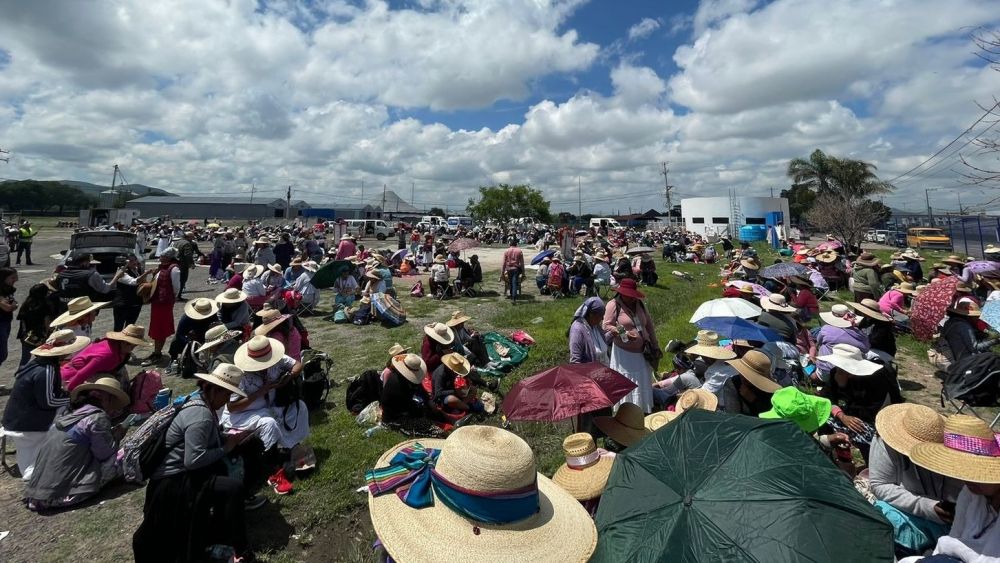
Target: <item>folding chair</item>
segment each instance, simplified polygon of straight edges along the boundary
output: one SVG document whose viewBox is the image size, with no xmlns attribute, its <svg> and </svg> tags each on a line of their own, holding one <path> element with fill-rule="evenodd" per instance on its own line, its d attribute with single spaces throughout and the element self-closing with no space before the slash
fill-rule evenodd
<svg viewBox="0 0 1000 563">
<path fill-rule="evenodd" d="M 946 387 L 942 386 L 940 397 L 942 407 L 945 407 L 945 400 L 956 410 L 956 414 L 962 414 L 966 410 L 976 417 L 985 422 L 988 422 L 991 428 L 995 427 L 1000 420 L 1000 411 L 990 422 L 977 412 L 974 407 L 963 400 L 958 398 L 950 397 L 946 391 Z M 976 387 L 985 383 L 993 376 L 1000 372 L 995 371 L 989 373 L 978 382 Z"/>
<path fill-rule="evenodd" d="M 811 288 L 814 295 L 816 296 L 817 300 L 821 301 L 829 295 L 833 290 L 828 288 L 829 289 L 824 289 L 814 286 Z"/>
</svg>

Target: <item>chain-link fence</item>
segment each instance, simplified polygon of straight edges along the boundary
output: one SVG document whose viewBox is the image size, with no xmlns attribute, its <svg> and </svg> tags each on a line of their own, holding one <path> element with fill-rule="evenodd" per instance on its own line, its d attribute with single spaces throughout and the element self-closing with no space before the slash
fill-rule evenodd
<svg viewBox="0 0 1000 563">
<path fill-rule="evenodd" d="M 908 216 L 890 219 L 883 228 L 875 231 L 885 238 L 884 243 L 892 246 L 907 247 L 906 235 L 909 228 L 934 226 L 941 229 L 951 237 L 953 253 L 982 258 L 985 246 L 1000 243 L 1000 217 L 983 215 L 971 216 L 945 215 L 935 215 L 934 217 L 920 216 Z M 887 231 L 883 235 L 880 231 Z"/>
</svg>

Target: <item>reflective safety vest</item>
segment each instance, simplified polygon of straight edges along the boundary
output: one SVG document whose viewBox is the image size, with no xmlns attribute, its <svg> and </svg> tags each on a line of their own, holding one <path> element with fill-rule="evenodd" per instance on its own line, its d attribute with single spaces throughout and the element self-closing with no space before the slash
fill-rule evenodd
<svg viewBox="0 0 1000 563">
<path fill-rule="evenodd" d="M 19 231 L 20 238 L 20 242 L 25 243 L 31 243 L 33 238 L 37 233 L 36 229 L 29 227 L 22 227 Z"/>
</svg>

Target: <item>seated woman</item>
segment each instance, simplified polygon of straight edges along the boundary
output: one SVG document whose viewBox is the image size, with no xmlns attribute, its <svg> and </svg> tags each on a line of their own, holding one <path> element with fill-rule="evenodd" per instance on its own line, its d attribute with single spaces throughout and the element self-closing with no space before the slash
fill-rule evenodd
<svg viewBox="0 0 1000 563">
<path fill-rule="evenodd" d="M 556 470 L 552 477 L 552 481 L 562 488 L 581 503 L 592 517 L 595 515 L 613 465 L 615 454 L 598 448 L 593 437 L 587 433 L 576 433 L 569 436 L 562 442 L 566 462 Z"/>
<path fill-rule="evenodd" d="M 579 253 L 575 255 L 574 260 L 567 272 L 570 280 L 569 289 L 571 293 L 578 294 L 586 286 L 588 294 L 592 293 L 594 281 L 593 272 L 591 267 L 588 263 L 585 255 Z"/>
<path fill-rule="evenodd" d="M 652 286 L 657 284 L 658 276 L 655 263 L 651 256 L 644 254 L 640 257 L 639 266 L 639 273 L 641 280 L 644 285 Z"/>
<path fill-rule="evenodd" d="M 213 300 L 206 298 L 199 298 L 187 303 L 184 308 L 184 314 L 178 322 L 176 332 L 169 348 L 171 362 L 167 370 L 187 377 L 193 376 L 193 366 L 188 363 L 181 365 L 181 357 L 189 343 L 193 346 L 205 342 L 205 334 L 209 327 L 218 321 L 217 314 L 220 306 Z"/>
<path fill-rule="evenodd" d="M 741 414 L 755 417 L 770 409 L 772 395 L 783 387 L 772 379 L 772 370 L 770 358 L 764 353 L 756 350 L 750 350 L 737 359 L 729 360 L 726 363 L 738 372 L 738 377 L 730 378 L 720 394 L 724 398 L 720 402 L 720 409 L 730 413 Z"/>
<path fill-rule="evenodd" d="M 611 283 L 611 269 L 608 263 L 608 256 L 603 250 L 599 250 L 594 255 L 594 264 L 593 268 L 594 284 L 597 286 L 609 287 Z"/>
<path fill-rule="evenodd" d="M 444 294 L 448 291 L 450 278 L 450 271 L 447 265 L 446 259 L 443 255 L 439 254 L 434 258 L 433 264 L 430 269 L 429 288 L 432 295 Z"/>
<path fill-rule="evenodd" d="M 269 295 L 266 287 L 261 277 L 264 267 L 259 265 L 252 265 L 247 267 L 243 274 L 242 290 L 247 296 L 246 302 L 252 311 L 259 310 L 268 299 Z"/>
<path fill-rule="evenodd" d="M 72 391 L 79 385 L 88 381 L 93 381 L 99 373 L 106 373 L 117 374 L 130 357 L 133 350 L 138 346 L 149 346 L 150 344 L 145 338 L 145 327 L 134 325 L 129 325 L 120 332 L 107 332 L 104 339 L 94 342 L 79 352 L 68 362 L 61 367 L 61 375 L 63 384 L 68 391 Z"/>
<path fill-rule="evenodd" d="M 454 311 L 445 324 L 451 329 L 455 336 L 454 348 L 471 362 L 475 366 L 485 366 L 489 363 L 490 359 L 480 334 L 465 324 L 472 319 L 461 311 Z"/>
<path fill-rule="evenodd" d="M 209 373 L 220 363 L 232 364 L 236 350 L 244 341 L 242 331 L 230 330 L 222 323 L 214 325 L 206 331 L 205 342 L 195 349 L 195 358 L 198 365 L 197 368 L 200 372 Z"/>
<path fill-rule="evenodd" d="M 421 384 L 427 374 L 425 362 L 417 355 L 405 353 L 394 356 L 389 362 L 388 375 L 384 379 L 380 399 L 382 411 L 382 420 L 388 427 L 409 436 L 424 436 L 439 437 L 444 434 L 441 428 L 435 425 L 429 417 L 431 401 Z"/>
<path fill-rule="evenodd" d="M 535 279 L 537 287 L 540 293 L 547 294 L 548 290 L 547 290 L 549 271 L 552 262 L 551 257 L 545 257 L 542 261 L 538 268 Z"/>
<path fill-rule="evenodd" d="M 103 487 L 122 473 L 115 461 L 119 443 L 127 428 L 120 426 L 112 426 L 109 414 L 119 412 L 129 404 L 129 398 L 115 378 L 107 374 L 99 374 L 94 382 L 77 385 L 71 395 L 70 411 L 56 419 L 39 451 L 34 471 L 24 493 L 29 510 L 38 511 L 69 507 L 80 503 L 93 496 Z"/>
<path fill-rule="evenodd" d="M 857 326 L 869 338 L 870 351 L 880 357 L 883 363 L 887 364 L 893 361 L 897 351 L 895 331 L 892 319 L 880 311 L 877 302 L 871 299 L 866 299 L 859 303 L 848 303 L 856 312 L 862 316 L 861 321 Z"/>
<path fill-rule="evenodd" d="M 812 284 L 810 280 L 800 276 L 792 276 L 789 280 L 790 284 L 794 289 L 794 295 L 790 301 L 792 305 L 798 309 L 799 319 L 803 322 L 807 322 L 819 314 L 819 306 L 816 298 L 812 291 Z"/>
<path fill-rule="evenodd" d="M 435 404 L 447 415 L 461 415 L 471 411 L 479 413 L 484 412 L 483 403 L 477 399 L 476 389 L 472 386 L 470 381 L 466 379 L 470 372 L 471 368 L 469 361 L 459 354 L 451 353 L 443 356 L 440 365 L 432 372 L 433 392 L 432 397 Z"/>
<path fill-rule="evenodd" d="M 253 331 L 256 336 L 266 336 L 277 340 L 284 346 L 286 355 L 297 361 L 301 360 L 302 338 L 300 333 L 292 321 L 292 315 L 282 313 L 275 309 L 266 308 L 257 313 L 262 323 Z"/>
<path fill-rule="evenodd" d="M 819 314 L 824 323 L 816 336 L 816 355 L 826 355 L 831 354 L 834 347 L 839 344 L 846 344 L 858 349 L 863 355 L 870 350 L 870 343 L 867 335 L 857 327 L 858 319 L 848 306 L 843 304 L 834 304 L 829 312 Z M 814 357 L 822 379 L 826 381 L 832 368 L 831 365 Z"/>
<path fill-rule="evenodd" d="M 335 308 L 346 308 L 353 305 L 359 290 L 359 285 L 352 273 L 350 269 L 344 269 L 341 274 L 334 283 L 335 297 Z"/>
<path fill-rule="evenodd" d="M 455 338 L 454 331 L 444 323 L 430 323 L 423 328 L 425 335 L 422 343 L 421 350 L 421 356 L 425 363 L 429 373 L 433 373 L 441 363 L 442 356 L 453 351 Z M 428 388 L 428 392 L 432 391 Z"/>
<path fill-rule="evenodd" d="M 231 288 L 216 296 L 215 300 L 219 307 L 218 318 L 229 330 L 237 330 L 248 336 L 253 323 L 251 310 L 247 302 L 247 294 L 238 289 Z"/>
<path fill-rule="evenodd" d="M 880 311 L 884 314 L 889 316 L 900 326 L 905 328 L 909 326 L 909 318 L 910 310 L 909 301 L 915 292 L 915 287 L 914 283 L 904 282 L 893 286 L 884 293 L 878 301 Z"/>
<path fill-rule="evenodd" d="M 386 288 L 383 278 L 378 271 L 373 268 L 371 269 L 367 269 L 362 280 L 364 284 L 363 294 L 369 296 L 379 293 L 384 293 Z"/>
<path fill-rule="evenodd" d="M 614 280 L 614 284 L 619 284 L 623 280 L 628 278 L 637 279 L 637 278 L 632 269 L 629 259 L 625 256 L 619 256 L 616 260 L 612 273 Z"/>
</svg>

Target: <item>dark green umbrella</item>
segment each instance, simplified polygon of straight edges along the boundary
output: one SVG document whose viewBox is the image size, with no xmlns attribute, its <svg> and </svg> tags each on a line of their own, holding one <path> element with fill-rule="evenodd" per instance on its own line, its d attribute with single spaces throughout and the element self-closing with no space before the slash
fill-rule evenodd
<svg viewBox="0 0 1000 563">
<path fill-rule="evenodd" d="M 617 456 L 595 518 L 599 539 L 592 561 L 733 562 L 893 562 L 893 527 L 854 488 L 849 479 L 823 453 L 815 441 L 792 423 L 693 409 L 632 446 Z"/>
<path fill-rule="evenodd" d="M 334 260 L 322 266 L 314 275 L 310 283 L 318 289 L 324 289 L 333 287 L 338 277 L 345 271 L 351 270 L 354 266 L 352 262 L 347 260 Z"/>
</svg>

